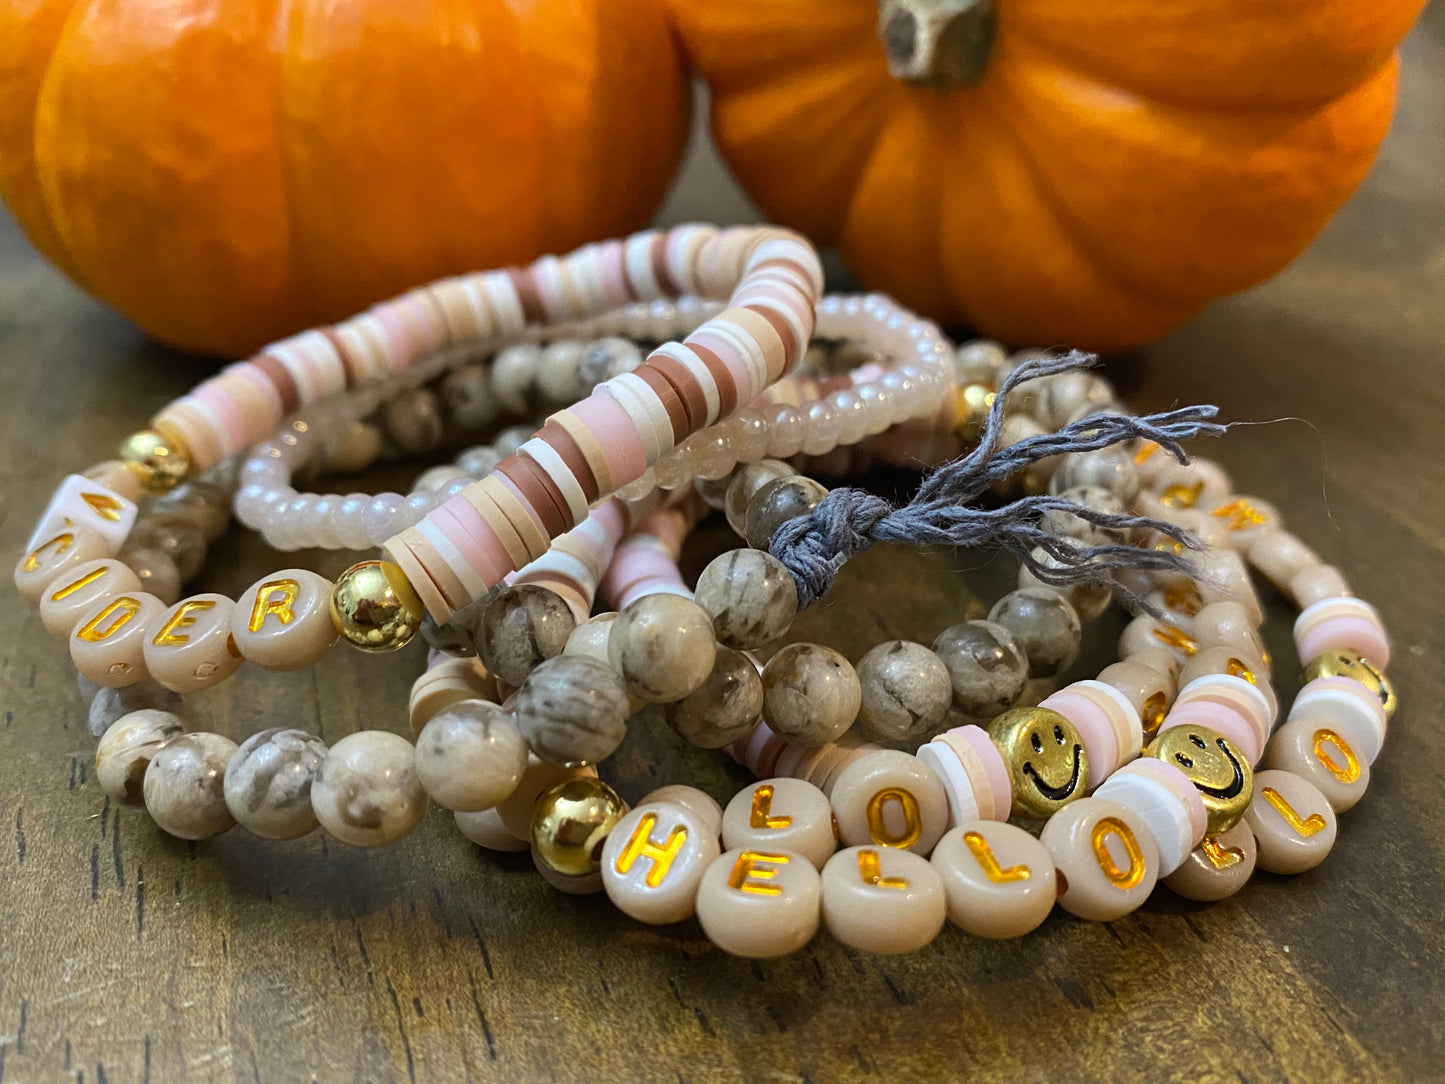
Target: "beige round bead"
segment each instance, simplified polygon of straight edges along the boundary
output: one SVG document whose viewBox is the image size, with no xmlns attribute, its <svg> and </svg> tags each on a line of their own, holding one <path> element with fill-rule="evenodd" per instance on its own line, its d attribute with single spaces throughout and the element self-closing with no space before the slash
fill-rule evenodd
<svg viewBox="0 0 1445 1084">
<path fill-rule="evenodd" d="M 1089 796 L 1066 805 L 1048 820 L 1039 839 L 1055 864 L 1059 905 L 1078 917 L 1095 921 L 1111 921 L 1134 911 L 1147 899 L 1157 880 L 1159 865 L 1157 847 L 1140 816 L 1121 804 Z"/>
<path fill-rule="evenodd" d="M 339 636 L 329 613 L 333 585 L 323 577 L 303 569 L 286 569 L 253 584 L 236 602 L 231 630 L 238 649 L 245 658 L 266 669 L 284 671 L 306 668 L 318 662 L 330 651 Z"/>
<path fill-rule="evenodd" d="M 839 838 L 846 847 L 871 844 L 911 850 L 923 855 L 929 854 L 947 828 L 949 815 L 946 792 L 940 778 L 918 757 L 896 750 L 879 750 L 853 760 L 832 782 L 830 798 L 837 821 Z"/>
<path fill-rule="evenodd" d="M 533 808 L 539 795 L 564 780 L 580 776 L 597 776 L 595 765 L 567 767 L 542 760 L 529 751 L 523 777 L 510 795 L 495 807 L 506 829 L 519 838 L 531 840 Z"/>
<path fill-rule="evenodd" d="M 49 632 L 58 638 L 68 637 L 80 620 L 97 606 L 122 594 L 132 594 L 140 591 L 141 585 L 137 576 L 125 565 L 114 559 L 102 559 L 79 565 L 53 581 L 42 595 L 39 610 L 42 621 Z"/>
<path fill-rule="evenodd" d="M 780 957 L 803 947 L 817 931 L 820 919 L 821 879 L 818 870 L 804 857 L 784 851 L 766 851 L 745 848 L 725 851 L 707 868 L 700 883 L 696 901 L 697 916 L 705 933 L 716 946 L 732 955 L 754 958 Z"/>
<path fill-rule="evenodd" d="M 80 673 L 103 687 L 124 687 L 148 677 L 144 656 L 146 642 L 158 626 L 166 607 L 160 600 L 149 594 L 134 592 L 101 602 L 84 614 L 68 640 L 72 660 Z"/>
<path fill-rule="evenodd" d="M 231 814 L 242 827 L 263 838 L 287 840 L 306 835 L 317 827 L 318 823 L 311 801 L 311 788 L 327 752 L 326 744 L 318 737 L 299 729 L 269 728 L 252 735 L 240 744 L 227 765 L 224 783 L 224 797 Z"/>
<path fill-rule="evenodd" d="M 938 656 L 922 644 L 900 639 L 877 644 L 861 658 L 855 670 L 861 687 L 858 721 L 866 732 L 883 741 L 906 741 L 919 739 L 935 732 L 942 723 L 953 698 L 952 680 L 948 669 Z"/>
<path fill-rule="evenodd" d="M 18 561 L 14 573 L 14 583 L 21 596 L 33 606 L 38 605 L 50 584 L 66 573 L 82 565 L 109 557 L 112 551 L 111 546 L 100 533 L 74 526 L 61 528 L 39 542 Z"/>
<path fill-rule="evenodd" d="M 977 820 L 966 822 L 946 832 L 932 851 L 931 862 L 941 879 L 947 900 L 948 917 L 955 925 L 976 936 L 996 939 L 1022 936 L 1038 927 L 1050 913 L 1057 895 L 1057 884 L 1053 862 L 1046 848 L 1029 832 L 1005 822 Z"/>
<path fill-rule="evenodd" d="M 237 749 L 235 743 L 220 735 L 206 732 L 179 735 L 164 745 L 151 760 L 145 771 L 143 789 L 145 806 L 158 826 L 171 835 L 190 840 L 205 839 L 226 831 L 236 823 L 224 798 L 224 781 L 227 764 Z"/>
<path fill-rule="evenodd" d="M 763 717 L 775 733 L 794 743 L 817 746 L 833 741 L 849 729 L 857 716 L 861 701 L 861 688 L 856 671 L 840 653 L 823 645 L 808 643 L 793 643 L 784 647 L 769 660 L 763 671 Z"/>
<path fill-rule="evenodd" d="M 724 810 L 717 800 L 702 790 L 681 784 L 669 784 L 650 792 L 643 797 L 639 805 L 662 803 L 669 803 L 683 806 L 699 816 L 710 833 L 716 837 L 721 837 Z"/>
<path fill-rule="evenodd" d="M 709 563 L 697 579 L 696 602 L 710 615 L 718 642 L 728 647 L 747 649 L 760 647 L 782 637 L 788 630 L 798 611 L 797 583 L 782 563 L 764 551 L 744 548 L 726 552 Z"/>
<path fill-rule="evenodd" d="M 472 842 L 488 850 L 507 852 L 523 851 L 530 849 L 530 840 L 518 837 L 508 830 L 496 808 L 472 812 L 456 811 L 455 823 L 464 836 Z"/>
<path fill-rule="evenodd" d="M 749 499 L 745 513 L 743 534 L 750 547 L 767 551 L 771 539 L 777 528 L 790 519 L 808 514 L 827 497 L 829 491 L 816 481 L 801 475 L 791 475 L 767 483 L 758 488 Z"/>
<path fill-rule="evenodd" d="M 417 778 L 413 745 L 404 738 L 389 732 L 371 730 L 352 733 L 334 744 L 320 766 L 311 789 L 312 806 L 322 827 L 338 840 L 357 846 L 375 846 L 391 843 L 410 833 L 421 820 L 426 808 L 426 794 Z"/>
<path fill-rule="evenodd" d="M 622 675 L 630 692 L 648 702 L 665 703 L 682 699 L 702 685 L 712 671 L 716 655 L 716 644 L 711 619 L 696 603 L 677 595 L 652 594 L 635 601 L 619 614 L 613 625 L 609 641 L 609 659 L 613 668 Z"/>
<path fill-rule="evenodd" d="M 184 722 L 177 714 L 151 709 L 143 709 L 123 716 L 107 729 L 99 741 L 96 754 L 96 778 L 103 791 L 113 799 L 129 805 L 139 805 L 143 799 L 143 779 L 150 761 L 166 743 L 184 733 Z"/>
<path fill-rule="evenodd" d="M 694 913 L 697 893 L 707 867 L 722 853 L 717 836 L 704 817 L 683 805 L 664 803 L 644 803 L 623 817 L 611 831 L 603 848 L 601 872 L 605 891 L 619 910 L 639 921 L 655 925 L 683 921 Z"/>
<path fill-rule="evenodd" d="M 1314 785 L 1337 814 L 1356 805 L 1369 785 L 1370 765 L 1365 756 L 1350 744 L 1347 737 L 1323 721 L 1303 716 L 1286 722 L 1276 732 L 1267 746 L 1263 761 L 1264 767 L 1294 773 Z"/>
<path fill-rule="evenodd" d="M 610 665 L 609 644 L 613 624 L 618 615 L 615 611 L 595 616 L 576 626 L 569 635 L 563 650 L 563 655 L 582 655 Z"/>
<path fill-rule="evenodd" d="M 795 472 L 789 464 L 777 459 L 764 459 L 738 467 L 728 479 L 722 507 L 729 525 L 740 536 L 745 533 L 747 507 L 753 495 L 766 484 L 779 479 L 792 476 Z"/>
<path fill-rule="evenodd" d="M 179 693 L 190 693 L 219 684 L 234 673 L 243 661 L 232 640 L 231 627 L 234 603 L 224 595 L 204 594 L 185 599 L 170 608 L 159 620 L 154 633 L 144 642 L 143 651 L 146 666 L 152 678 L 165 687 Z"/>
<path fill-rule="evenodd" d="M 665 707 L 664 714 L 669 724 L 682 736 L 701 748 L 720 748 L 746 736 L 756 722 L 763 705 L 763 689 L 761 677 L 752 659 L 738 651 L 723 646 L 717 650 L 713 670 L 700 687 L 686 697 Z"/>
<path fill-rule="evenodd" d="M 564 599 L 554 591 L 536 584 L 524 583 L 505 588 L 486 606 L 473 632 L 478 653 L 489 672 L 514 685 L 519 685 L 538 663 L 561 654 L 576 624 L 576 618 Z"/>
<path fill-rule="evenodd" d="M 1259 868 L 1278 874 L 1297 874 L 1317 866 L 1331 851 L 1337 832 L 1336 815 L 1325 797 L 1313 783 L 1289 771 L 1269 769 L 1255 773 L 1253 800 L 1245 814 L 1245 822 L 1256 837 Z"/>
<path fill-rule="evenodd" d="M 477 811 L 498 805 L 518 786 L 526 769 L 528 749 L 509 714 L 496 703 L 475 699 L 459 701 L 434 716 L 417 738 L 415 752 L 417 776 L 428 795 L 442 807 L 459 811 Z"/>
<path fill-rule="evenodd" d="M 1217 835 L 1207 835 L 1178 868 L 1166 877 L 1163 883 L 1181 897 L 1201 902 L 1215 902 L 1238 892 L 1248 880 L 1256 865 L 1257 847 L 1254 835 L 1246 824 L 1242 822 Z"/>
<path fill-rule="evenodd" d="M 837 848 L 832 806 L 827 797 L 817 786 L 799 779 L 781 777 L 764 780 L 743 788 L 731 799 L 723 813 L 721 831 L 724 846 L 730 850 L 749 848 L 764 851 L 784 851 L 799 855 L 820 870 Z"/>
<path fill-rule="evenodd" d="M 927 859 L 910 852 L 888 847 L 860 846 L 841 850 L 828 861 L 821 873 L 822 917 L 827 930 L 840 942 L 861 951 L 882 954 L 897 954 L 915 951 L 929 944 L 942 928 L 947 913 L 943 881 Z"/>
</svg>

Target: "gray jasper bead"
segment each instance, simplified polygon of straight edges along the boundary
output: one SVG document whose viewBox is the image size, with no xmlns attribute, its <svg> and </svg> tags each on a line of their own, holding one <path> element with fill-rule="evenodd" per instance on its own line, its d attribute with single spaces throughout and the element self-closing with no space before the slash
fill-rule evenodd
<svg viewBox="0 0 1445 1084">
<path fill-rule="evenodd" d="M 420 629 L 423 638 L 429 647 L 455 657 L 474 657 L 477 653 L 474 634 L 487 607 L 499 592 L 495 591 L 454 611 L 448 620 L 440 625 L 429 615 L 423 618 Z"/>
<path fill-rule="evenodd" d="M 990 612 L 989 619 L 1010 631 L 1028 657 L 1030 678 L 1051 677 L 1067 668 L 1077 656 L 1081 641 L 1081 622 L 1072 605 L 1055 591 L 1036 588 L 1021 588 L 1006 595 L 996 603 Z"/>
<path fill-rule="evenodd" d="M 727 647 L 749 649 L 760 647 L 785 635 L 799 610 L 796 584 L 791 574 L 778 560 L 762 550 L 741 548 L 724 553 L 709 563 L 698 579 L 695 596 L 697 604 L 711 617 L 717 641 Z"/>
<path fill-rule="evenodd" d="M 768 662 L 763 673 L 764 699 L 763 715 L 770 728 L 779 736 L 802 745 L 818 746 L 834 741 L 850 728 L 857 715 L 861 696 L 858 676 L 846 659 L 835 650 L 818 644 L 794 643 L 784 647 Z"/>
<path fill-rule="evenodd" d="M 953 691 L 950 672 L 938 656 L 922 645 L 911 641 L 893 640 L 878 644 L 866 653 L 856 666 L 861 692 L 858 720 L 863 729 L 874 737 L 884 741 L 903 742 L 928 736 L 940 726 L 951 703 Z"/>
<path fill-rule="evenodd" d="M 1042 528 L 1057 537 L 1071 538 L 1088 545 L 1098 545 L 1113 541 L 1110 530 L 1096 525 L 1072 513 L 1051 511 L 1045 514 L 1041 522 Z M 1074 486 L 1060 491 L 1057 495 L 1094 511 L 1119 515 L 1125 511 L 1124 503 L 1113 493 L 1097 486 Z"/>
<path fill-rule="evenodd" d="M 417 737 L 415 756 L 417 776 L 432 799 L 447 809 L 471 812 L 493 807 L 510 796 L 518 785 L 527 766 L 527 747 L 510 713 L 495 703 L 478 699 L 469 699 L 453 703 L 431 718 Z"/>
<path fill-rule="evenodd" d="M 500 407 L 491 389 L 490 374 L 485 366 L 478 364 L 462 367 L 447 375 L 440 383 L 440 399 L 445 413 L 453 425 L 465 431 L 481 430 L 491 424 L 497 417 Z"/>
<path fill-rule="evenodd" d="M 538 757 L 556 764 L 569 765 L 600 762 L 615 750 L 625 735 L 629 704 L 626 688 L 620 676 L 609 666 L 585 655 L 567 655 L 542 662 L 529 673 L 517 692 L 515 721 L 519 732 Z"/>
<path fill-rule="evenodd" d="M 698 688 L 712 671 L 717 646 L 710 616 L 694 602 L 682 596 L 660 592 L 634 600 L 614 619 L 608 641 L 609 660 L 613 669 L 623 677 L 628 692 L 650 703 L 667 703 L 682 699 Z"/>
<path fill-rule="evenodd" d="M 151 679 L 146 679 L 133 685 L 120 688 L 100 688 L 91 701 L 88 713 L 88 727 L 92 737 L 100 738 L 121 718 L 131 713 L 148 709 L 174 714 L 180 712 L 183 702 L 181 696 Z"/>
<path fill-rule="evenodd" d="M 311 802 L 311 787 L 327 751 L 327 745 L 318 737 L 300 729 L 268 728 L 250 736 L 236 750 L 226 768 L 223 791 L 227 808 L 238 823 L 253 834 L 270 839 L 294 839 L 311 832 L 318 824 Z"/>
<path fill-rule="evenodd" d="M 795 475 L 770 482 L 758 489 L 749 500 L 745 517 L 744 536 L 749 546 L 766 551 L 774 533 L 780 525 L 790 519 L 810 513 L 828 495 L 828 490 L 816 481 L 801 475 Z"/>
<path fill-rule="evenodd" d="M 1100 488 L 1114 494 L 1125 504 L 1131 504 L 1138 495 L 1140 484 L 1138 470 L 1131 456 L 1120 447 L 1110 447 L 1086 452 L 1071 453 L 1064 456 L 1050 481 L 1050 492 L 1057 493 L 1083 486 Z"/>
<path fill-rule="evenodd" d="M 972 620 L 953 625 L 940 633 L 933 643 L 933 650 L 949 672 L 955 705 L 966 715 L 973 718 L 990 718 L 1010 708 L 1017 700 L 1028 677 L 1029 660 L 1009 630 L 990 621 Z"/>
<path fill-rule="evenodd" d="M 477 651 L 488 671 L 513 685 L 520 685 L 532 668 L 542 661 L 561 654 L 576 623 L 573 613 L 561 597 L 546 588 L 531 583 L 509 587 L 499 593 L 484 610 L 473 631 Z"/>
<path fill-rule="evenodd" d="M 738 651 L 725 647 L 717 649 L 713 671 L 699 688 L 683 699 L 664 708 L 665 717 L 672 728 L 695 745 L 704 748 L 720 748 L 745 736 L 756 722 L 763 705 L 763 688 L 760 675 L 752 659 Z"/>
<path fill-rule="evenodd" d="M 170 741 L 184 734 L 183 720 L 175 714 L 151 709 L 143 709 L 124 716 L 106 731 L 99 742 L 96 755 L 96 777 L 103 791 L 112 798 L 129 805 L 138 805 L 142 802 L 143 778 L 151 759 Z"/>
<path fill-rule="evenodd" d="M 585 397 L 597 385 L 610 378 L 634 370 L 642 361 L 642 351 L 631 340 L 618 337 L 605 337 L 588 344 L 580 359 L 577 376 L 579 397 Z"/>
<path fill-rule="evenodd" d="M 181 735 L 166 743 L 150 761 L 144 776 L 143 791 L 146 808 L 157 825 L 169 834 L 188 840 L 205 839 L 228 830 L 235 822 L 224 798 L 224 781 L 227 765 L 238 747 L 232 741 L 216 733 L 197 732 Z"/>
<path fill-rule="evenodd" d="M 727 478 L 723 508 L 729 524 L 738 535 L 744 535 L 746 530 L 746 512 L 751 499 L 763 486 L 780 479 L 794 476 L 796 472 L 789 464 L 780 460 L 767 458 L 740 466 Z"/>
</svg>

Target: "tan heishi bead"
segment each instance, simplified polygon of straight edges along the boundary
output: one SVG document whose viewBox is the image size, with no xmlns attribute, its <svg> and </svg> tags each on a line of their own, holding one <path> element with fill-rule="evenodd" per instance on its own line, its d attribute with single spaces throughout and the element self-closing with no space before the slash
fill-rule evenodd
<svg viewBox="0 0 1445 1084">
<path fill-rule="evenodd" d="M 133 592 L 101 603 L 85 614 L 69 638 L 71 657 L 79 672 L 97 684 L 108 687 L 123 687 L 138 682 L 149 675 L 144 660 L 144 645 L 157 627 L 167 607 L 157 597 L 141 592 Z"/>
<path fill-rule="evenodd" d="M 869 845 L 847 848 L 832 856 L 821 873 L 822 915 L 826 928 L 839 942 L 861 951 L 883 954 L 914 952 L 930 943 L 941 930 L 947 913 L 943 881 L 928 860 L 907 850 Z"/>
<path fill-rule="evenodd" d="M 1022 936 L 1039 926 L 1052 910 L 1058 890 L 1053 861 L 1044 846 L 1029 832 L 1005 822 L 978 820 L 964 823 L 944 834 L 934 849 L 930 861 L 940 877 L 946 895 L 948 917 L 955 925 L 976 936 L 996 939 Z"/>
<path fill-rule="evenodd" d="M 1283 724 L 1268 743 L 1263 760 L 1265 768 L 1291 772 L 1307 780 L 1318 789 L 1336 813 L 1344 812 L 1356 804 L 1369 785 L 1370 765 L 1364 755 L 1353 748 L 1346 737 L 1327 722 L 1300 716 Z"/>
<path fill-rule="evenodd" d="M 106 558 L 111 554 L 111 546 L 99 533 L 77 526 L 61 527 L 21 557 L 15 568 L 14 583 L 21 596 L 32 605 L 38 605 L 46 590 L 53 581 L 78 566 Z"/>
<path fill-rule="evenodd" d="M 153 709 L 142 709 L 123 716 L 107 729 L 100 739 L 97 747 L 95 763 L 97 782 L 109 797 L 128 805 L 140 805 L 143 798 L 143 779 L 149 762 L 166 743 L 184 733 L 184 722 L 177 714 Z"/>
<path fill-rule="evenodd" d="M 1215 902 L 1234 894 L 1242 888 L 1254 870 L 1257 857 L 1256 839 L 1246 823 L 1241 822 L 1222 833 L 1205 837 L 1202 843 L 1191 852 L 1182 865 L 1164 879 L 1164 885 L 1185 898 L 1201 902 Z"/>
<path fill-rule="evenodd" d="M 319 575 L 303 569 L 285 569 L 254 584 L 238 598 L 233 615 L 231 631 L 238 649 L 245 658 L 266 669 L 282 671 L 301 669 L 314 665 L 330 651 L 339 636 L 329 613 L 333 584 Z"/>
<path fill-rule="evenodd" d="M 42 596 L 39 607 L 40 616 L 48 631 L 58 638 L 67 638 L 84 616 L 100 604 L 123 594 L 132 594 L 141 590 L 140 580 L 125 564 L 113 559 L 102 559 L 79 565 L 51 583 Z"/>
<path fill-rule="evenodd" d="M 310 788 L 312 804 L 321 826 L 336 839 L 357 846 L 376 846 L 390 843 L 410 833 L 422 819 L 426 806 L 426 794 L 416 776 L 413 745 L 404 738 L 388 732 L 371 730 L 349 734 L 331 747 Z"/>
<path fill-rule="evenodd" d="M 820 922 L 821 878 L 814 866 L 802 856 L 784 851 L 773 852 L 744 848 L 724 852 L 705 870 L 696 898 L 697 917 L 705 933 L 716 946 L 733 955 L 752 958 L 778 957 L 798 950 L 812 938 Z"/>
<path fill-rule="evenodd" d="M 1039 837 L 1054 863 L 1059 892 L 1058 904 L 1080 918 L 1097 921 L 1111 921 L 1134 911 L 1146 900 L 1155 885 L 1160 864 L 1156 845 L 1141 817 L 1121 804 L 1092 796 L 1067 804 L 1050 818 Z"/>
<path fill-rule="evenodd" d="M 940 778 L 918 757 L 895 750 L 879 750 L 854 760 L 833 781 L 829 795 L 838 824 L 839 837 L 845 846 L 874 845 L 903 848 L 927 856 L 947 828 L 949 814 L 946 792 Z"/>
<path fill-rule="evenodd" d="M 622 818 L 611 831 L 603 848 L 601 872 L 605 891 L 619 910 L 639 921 L 651 924 L 664 924 L 684 920 L 694 913 L 697 893 L 706 869 L 721 853 L 717 835 L 706 818 L 693 810 L 674 802 L 643 803 Z"/>
<path fill-rule="evenodd" d="M 243 660 L 231 637 L 233 602 L 224 595 L 204 594 L 185 599 L 173 606 L 160 618 L 154 631 L 146 640 L 143 649 L 146 665 L 152 678 L 165 687 L 180 693 L 190 693 L 216 685 L 234 673 Z"/>
<path fill-rule="evenodd" d="M 493 808 L 475 812 L 455 812 L 455 823 L 464 836 L 477 845 L 490 850 L 505 852 L 518 852 L 530 849 L 530 841 L 513 835 L 503 823 L 497 810 Z"/>
<path fill-rule="evenodd" d="M 426 671 L 413 684 L 408 702 L 409 720 L 414 733 L 420 733 L 430 720 L 451 705 L 464 700 L 480 699 L 495 702 L 500 698 L 500 692 L 496 680 L 484 670 L 479 658 L 456 658 L 444 661 Z"/>
<path fill-rule="evenodd" d="M 1296 874 L 1315 867 L 1328 855 L 1336 838 L 1337 824 L 1335 812 L 1318 788 L 1306 779 L 1289 771 L 1269 769 L 1255 773 L 1254 796 L 1245 815 L 1245 822 L 1257 838 L 1259 867 L 1273 873 Z"/>
<path fill-rule="evenodd" d="M 146 808 L 158 826 L 171 835 L 190 840 L 206 839 L 226 831 L 236 823 L 224 799 L 224 781 L 227 764 L 237 748 L 235 743 L 216 733 L 198 732 L 179 736 L 168 742 L 151 760 L 145 772 L 143 789 Z"/>
<path fill-rule="evenodd" d="M 767 851 L 785 851 L 798 854 L 820 870 L 837 849 L 832 807 L 828 799 L 819 788 L 800 779 L 779 777 L 764 780 L 741 789 L 728 804 L 722 815 L 721 830 L 724 846 L 730 850 L 749 848 Z"/>
</svg>

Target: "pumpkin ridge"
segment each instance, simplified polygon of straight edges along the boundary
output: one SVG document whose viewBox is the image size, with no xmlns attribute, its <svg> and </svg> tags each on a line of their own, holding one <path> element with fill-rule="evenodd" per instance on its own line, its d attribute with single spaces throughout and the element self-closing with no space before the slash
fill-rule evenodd
<svg viewBox="0 0 1445 1084">
<path fill-rule="evenodd" d="M 294 198 L 295 180 L 288 167 L 289 157 L 281 148 L 285 131 L 285 57 L 292 55 L 291 24 L 291 0 L 275 0 L 272 22 L 272 40 L 277 44 L 272 53 L 275 95 L 272 109 L 273 133 L 277 146 L 277 178 L 286 229 L 285 255 L 282 261 L 288 286 L 287 293 L 295 312 L 315 311 L 315 291 L 312 283 L 301 276 L 296 257 L 298 222 Z"/>
</svg>

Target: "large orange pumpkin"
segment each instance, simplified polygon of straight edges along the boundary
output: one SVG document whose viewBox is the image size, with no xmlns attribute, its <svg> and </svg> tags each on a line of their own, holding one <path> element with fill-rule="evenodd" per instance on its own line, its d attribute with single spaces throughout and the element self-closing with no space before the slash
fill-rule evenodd
<svg viewBox="0 0 1445 1084">
<path fill-rule="evenodd" d="M 713 90 L 712 129 L 722 154 L 759 205 L 775 219 L 834 245 L 860 279 L 946 322 L 959 322 L 1012 342 L 1117 349 L 1147 342 L 1182 322 L 1212 298 L 1247 287 L 1276 272 L 1298 254 L 1366 174 L 1391 117 L 1397 76 L 1395 48 L 1422 6 L 1421 0 L 741 0 L 671 0 L 687 54 Z"/>
<path fill-rule="evenodd" d="M 374 301 L 443 274 L 507 264 L 639 227 L 660 201 L 685 143 L 689 101 L 673 35 L 656 0 L 293 0 L 0 0 L 0 193 L 37 247 L 89 291 L 123 311 L 158 339 L 192 350 L 235 355 L 297 328 L 347 315 Z"/>
</svg>

